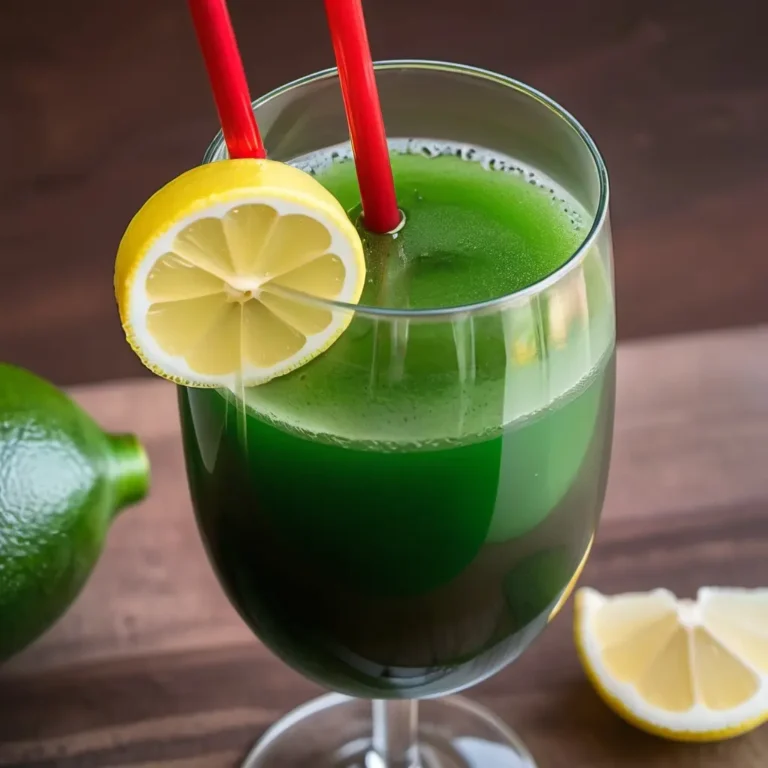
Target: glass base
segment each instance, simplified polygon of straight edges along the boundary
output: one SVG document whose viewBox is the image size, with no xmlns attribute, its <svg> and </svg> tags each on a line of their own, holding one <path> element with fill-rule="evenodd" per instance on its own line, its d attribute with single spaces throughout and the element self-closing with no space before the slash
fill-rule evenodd
<svg viewBox="0 0 768 768">
<path fill-rule="evenodd" d="M 288 714 L 269 729 L 254 747 L 243 764 L 243 768 L 386 768 L 384 762 L 372 745 L 372 704 L 369 700 L 355 699 L 339 694 L 328 694 L 305 704 Z M 460 696 L 420 701 L 418 735 L 420 768 L 537 768 L 534 760 L 514 732 L 488 710 Z"/>
</svg>

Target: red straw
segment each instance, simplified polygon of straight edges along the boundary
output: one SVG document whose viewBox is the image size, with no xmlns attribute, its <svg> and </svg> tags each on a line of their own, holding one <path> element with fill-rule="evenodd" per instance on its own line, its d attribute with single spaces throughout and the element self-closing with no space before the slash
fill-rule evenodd
<svg viewBox="0 0 768 768">
<path fill-rule="evenodd" d="M 210 80 L 225 141 L 231 158 L 266 158 L 266 152 L 254 116 L 244 70 L 225 0 L 187 0 Z"/>
<path fill-rule="evenodd" d="M 338 69 L 341 87 L 349 128 L 362 203 L 364 223 L 367 229 L 376 233 L 390 232 L 398 226 L 401 217 L 397 205 L 393 178 L 367 34 L 360 0 L 324 0 Z"/>
</svg>

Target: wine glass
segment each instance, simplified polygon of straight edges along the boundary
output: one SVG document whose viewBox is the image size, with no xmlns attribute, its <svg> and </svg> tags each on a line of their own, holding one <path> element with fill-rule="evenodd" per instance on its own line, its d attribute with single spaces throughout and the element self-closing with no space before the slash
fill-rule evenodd
<svg viewBox="0 0 768 768">
<path fill-rule="evenodd" d="M 578 218 L 585 237 L 554 271 L 519 291 L 466 306 L 419 310 L 382 303 L 353 306 L 319 299 L 324 309 L 352 320 L 342 337 L 317 359 L 287 375 L 242 392 L 178 389 L 188 478 L 200 531 L 221 583 L 242 617 L 270 649 L 295 669 L 335 691 L 293 711 L 265 733 L 245 762 L 246 766 L 534 766 L 533 759 L 517 736 L 492 713 L 454 694 L 488 677 L 518 657 L 555 615 L 572 590 L 590 550 L 603 502 L 612 440 L 615 327 L 607 178 L 604 163 L 588 134 L 566 111 L 534 89 L 497 74 L 447 62 L 397 61 L 377 64 L 377 81 L 391 145 L 418 139 L 427 155 L 431 147 L 473 147 L 488 152 L 494 171 L 530 175 L 530 184 L 552 183 L 552 200 Z M 302 166 L 322 156 L 329 162 L 349 138 L 336 70 L 327 70 L 279 88 L 253 103 L 270 157 Z M 220 135 L 204 157 L 209 163 L 226 157 Z"/>
</svg>

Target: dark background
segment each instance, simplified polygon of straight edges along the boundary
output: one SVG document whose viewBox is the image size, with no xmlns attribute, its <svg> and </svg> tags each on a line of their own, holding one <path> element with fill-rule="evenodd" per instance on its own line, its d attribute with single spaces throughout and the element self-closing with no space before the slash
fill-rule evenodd
<svg viewBox="0 0 768 768">
<path fill-rule="evenodd" d="M 553 96 L 583 122 L 605 154 L 612 179 L 620 337 L 629 338 L 768 321 L 768 9 L 755 0 L 365 0 L 374 58 L 414 57 L 448 59 L 490 68 L 526 81 Z M 63 384 L 143 374 L 122 338 L 112 293 L 112 268 L 117 245 L 129 218 L 158 186 L 197 162 L 218 125 L 184 0 L 0 0 L 0 140 L 4 153 L 0 173 L 0 358 L 29 367 Z M 284 82 L 333 63 L 321 0 L 230 0 L 254 97 Z"/>
</svg>

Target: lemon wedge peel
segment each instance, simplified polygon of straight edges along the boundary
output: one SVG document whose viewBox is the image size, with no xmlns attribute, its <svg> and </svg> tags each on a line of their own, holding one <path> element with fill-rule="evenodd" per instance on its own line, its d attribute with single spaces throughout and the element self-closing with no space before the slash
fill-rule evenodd
<svg viewBox="0 0 768 768">
<path fill-rule="evenodd" d="M 742 632 L 754 637 L 753 630 L 744 628 L 738 621 L 724 619 L 716 604 L 725 605 L 736 599 L 761 609 L 763 625 L 768 625 L 768 589 L 713 588 L 709 587 L 699 589 L 696 601 L 678 600 L 672 592 L 661 588 L 645 593 L 634 593 L 606 596 L 593 589 L 585 587 L 578 590 L 575 597 L 574 635 L 578 656 L 588 678 L 598 694 L 608 707 L 628 723 L 648 733 L 665 739 L 683 742 L 710 742 L 726 740 L 746 733 L 768 721 L 768 667 L 761 669 L 768 660 L 768 633 L 763 637 L 765 660 L 758 665 L 746 658 L 723 635 Z M 651 703 L 639 691 L 634 680 L 621 680 L 609 671 L 604 659 L 607 648 L 597 637 L 595 623 L 600 611 L 629 600 L 654 600 L 660 609 L 659 616 L 677 620 L 677 630 L 685 633 L 693 702 L 689 708 L 672 711 Z M 698 633 L 704 633 L 719 650 L 742 668 L 745 677 L 754 680 L 754 692 L 743 701 L 726 709 L 714 709 L 703 703 L 696 677 L 696 643 L 694 638 Z"/>
<path fill-rule="evenodd" d="M 297 369 L 330 347 L 350 324 L 353 312 L 330 307 L 318 309 L 318 300 L 329 299 L 355 305 L 360 299 L 365 279 L 365 265 L 361 239 L 339 202 L 312 177 L 293 167 L 270 160 L 227 160 L 192 168 L 157 191 L 134 216 L 121 241 L 115 265 L 115 293 L 126 338 L 145 366 L 156 374 L 180 384 L 198 387 L 226 387 L 234 391 L 264 382 Z M 218 221 L 225 230 L 229 219 L 246 209 L 253 211 L 261 207 L 274 214 L 272 223 L 289 218 L 318 226 L 328 234 L 321 246 L 303 261 L 294 254 L 285 255 L 293 259 L 291 269 L 264 274 L 252 274 L 230 252 L 228 263 L 204 258 L 204 264 L 188 262 L 183 254 L 173 265 L 204 271 L 221 286 L 208 292 L 222 295 L 222 302 L 243 307 L 251 301 L 259 302 L 270 293 L 269 306 L 261 315 L 291 326 L 291 317 L 315 311 L 313 322 L 302 322 L 305 342 L 296 350 L 297 340 L 288 338 L 290 348 L 283 358 L 266 365 L 243 362 L 242 346 L 239 364 L 231 369 L 202 372 L 189 364 L 185 354 L 164 347 L 150 330 L 150 313 L 158 303 L 147 285 L 160 260 L 176 256 L 180 237 L 203 222 Z M 317 265 L 343 271 L 343 284 L 315 293 L 311 284 L 306 292 L 292 287 L 287 276 Z M 263 232 L 262 250 L 266 248 L 272 231 L 267 227 Z M 209 337 L 202 345 L 214 349 L 219 339 Z M 271 265 L 279 264 L 280 254 L 272 254 Z M 262 343 L 251 333 L 250 346 Z M 324 312 L 328 322 L 318 322 L 319 313 Z M 272 341 L 266 333 L 262 342 L 268 345 Z M 303 293 L 308 294 L 306 304 L 300 300 Z M 241 251 L 245 238 L 239 236 Z"/>
</svg>

